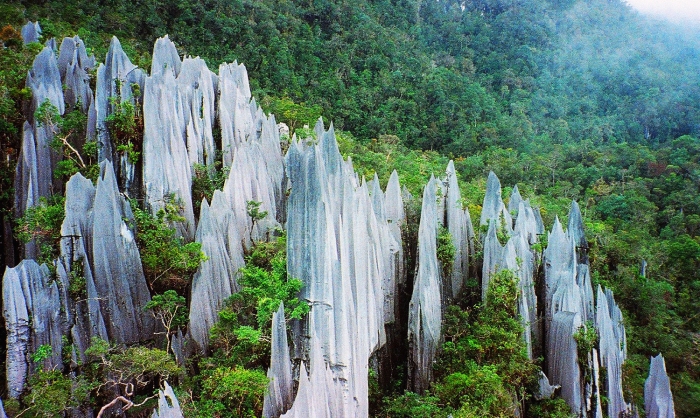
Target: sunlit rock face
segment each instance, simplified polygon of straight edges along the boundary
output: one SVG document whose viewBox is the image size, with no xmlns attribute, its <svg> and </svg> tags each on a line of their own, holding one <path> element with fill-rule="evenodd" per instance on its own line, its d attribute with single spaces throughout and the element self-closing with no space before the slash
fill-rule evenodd
<svg viewBox="0 0 700 418">
<path fill-rule="evenodd" d="M 158 403 L 158 407 L 152 413 L 151 418 L 183 418 L 184 416 L 180 407 L 179 402 L 173 390 L 167 382 L 164 382 L 164 390 L 159 390 Z"/>
<path fill-rule="evenodd" d="M 538 242 L 539 228 L 536 214 L 540 211 L 531 207 L 529 201 L 522 199 L 517 186 L 514 187 L 509 201 L 508 212 L 512 214 L 511 222 L 515 225 L 505 225 L 506 217 L 502 214 L 505 206 L 500 199 L 500 183 L 494 173 L 490 173 L 487 188 L 487 193 L 484 200 L 484 206 L 503 208 L 496 211 L 489 209 L 493 214 L 487 218 L 488 228 L 483 238 L 482 298 L 485 302 L 491 276 L 505 269 L 512 271 L 518 279 L 518 310 L 523 326 L 523 338 L 526 344 L 529 359 L 533 357 L 533 345 L 542 342 L 537 319 L 537 304 L 534 279 L 535 273 L 536 255 L 530 246 Z"/>
<path fill-rule="evenodd" d="M 192 174 L 187 148 L 183 103 L 178 86 L 177 79 L 181 65 L 175 45 L 166 37 L 158 39 L 155 46 L 151 74 L 145 81 L 143 103 L 144 115 L 143 166 L 143 178 L 146 204 L 153 213 L 172 203 L 178 204 L 182 209 L 183 221 L 175 224 L 179 234 L 189 241 L 194 239 L 196 228 L 191 192 Z"/>
<path fill-rule="evenodd" d="M 42 31 L 39 22 L 32 22 L 28 21 L 22 28 L 21 33 L 24 45 L 35 42 L 39 42 L 41 35 Z"/>
<path fill-rule="evenodd" d="M 553 383 L 562 385 L 562 395 L 574 413 L 581 415 L 589 413 L 595 416 L 602 416 L 600 394 L 608 397 L 607 415 L 612 416 L 631 412 L 633 408 L 624 401 L 622 386 L 622 365 L 626 357 L 626 338 L 621 311 L 616 305 L 612 292 L 599 287 L 595 299 L 590 276 L 587 253 L 588 246 L 585 239 L 582 219 L 578 205 L 573 201 L 568 218 L 568 227 L 566 233 L 558 219 L 549 235 L 548 244 L 544 254 L 545 270 L 545 330 L 546 338 L 545 353 L 548 376 Z M 578 349 L 574 336 L 591 327 L 595 329 L 599 340 L 597 347 L 586 353 L 588 360 L 580 364 L 583 353 L 578 353 L 578 359 L 574 357 Z M 583 368 L 589 371 L 584 382 L 581 377 Z M 599 377 L 601 369 L 605 372 L 605 380 Z M 601 381 L 607 382 L 604 388 L 599 385 Z"/>
<path fill-rule="evenodd" d="M 647 418 L 675 418 L 674 404 L 669 379 L 666 372 L 664 357 L 660 354 L 651 358 L 649 375 L 645 383 L 644 397 L 645 405 L 645 410 Z"/>
<path fill-rule="evenodd" d="M 202 250 L 209 258 L 201 264 L 193 279 L 191 295 L 189 332 L 199 351 L 205 351 L 208 345 L 209 337 L 209 330 L 218 320 L 218 312 L 223 308 L 225 300 L 234 293 L 238 292 L 240 288 L 237 281 L 238 271 L 244 265 L 242 244 L 236 226 L 236 220 L 223 193 L 217 191 L 214 195 L 211 206 L 204 200 L 201 205 L 200 218 L 196 237 L 196 241 L 202 244 Z"/>
<path fill-rule="evenodd" d="M 277 417 L 288 410 L 291 406 L 293 402 L 293 390 L 294 384 L 292 376 L 292 367 L 287 336 L 287 330 L 284 312 L 284 305 L 280 304 L 278 311 L 273 314 L 272 323 L 271 346 L 271 364 L 266 375 L 270 380 L 264 400 L 263 411 L 263 417 Z"/>
<path fill-rule="evenodd" d="M 24 124 L 22 146 L 17 166 L 14 186 L 15 190 L 15 215 L 20 218 L 28 208 L 37 205 L 40 197 L 49 197 L 52 193 L 61 191 L 62 184 L 54 178 L 53 173 L 58 157 L 57 153 L 51 149 L 50 144 L 58 130 L 54 114 L 62 115 L 65 111 L 61 77 L 54 52 L 50 47 L 46 47 L 37 55 L 27 76 L 26 85 L 32 92 L 32 98 L 29 109 L 30 120 Z M 36 254 L 30 244 L 25 254 L 25 258 L 34 258 Z M 36 112 L 45 103 L 44 112 Z"/>
<path fill-rule="evenodd" d="M 455 248 L 455 255 L 451 270 L 450 276 L 445 279 L 445 293 L 449 300 L 452 300 L 458 296 L 462 290 L 468 278 L 469 270 L 470 255 L 474 247 L 474 233 L 469 212 L 463 205 L 461 194 L 458 183 L 453 161 L 450 161 L 446 170 L 446 177 L 444 182 L 447 186 L 447 191 L 445 199 L 445 222 L 452 239 L 452 243 Z"/>
<path fill-rule="evenodd" d="M 34 260 L 24 260 L 14 268 L 6 268 L 2 283 L 3 305 L 3 314 L 7 336 L 6 370 L 8 396 L 17 400 L 24 389 L 28 374 L 40 366 L 48 369 L 61 366 L 62 331 L 64 324 L 64 319 L 61 314 L 61 307 L 57 283 L 51 279 L 51 275 L 46 265 L 39 266 Z M 51 354 L 38 365 L 29 358 L 43 345 L 49 345 L 52 349 Z"/>
<path fill-rule="evenodd" d="M 492 220 L 496 221 L 498 227 L 503 228 L 508 233 L 512 232 L 512 218 L 510 213 L 503 202 L 502 197 L 501 184 L 496 174 L 491 171 L 488 176 L 485 196 L 482 207 L 480 222 L 480 226 L 488 226 Z"/>
<path fill-rule="evenodd" d="M 618 416 L 622 413 L 627 412 L 632 408 L 624 400 L 622 386 L 622 365 L 626 358 L 627 341 L 621 312 L 614 300 L 613 293 L 608 288 L 604 291 L 598 285 L 597 294 L 596 319 L 596 327 L 598 331 L 600 352 L 600 363 L 607 371 L 607 387 L 604 388 L 608 398 L 608 416 Z"/>
<path fill-rule="evenodd" d="M 279 134 L 274 116 L 266 116 L 248 94 L 246 104 L 232 112 L 227 106 L 237 92 L 248 89 L 247 73 L 236 64 L 221 66 L 219 77 L 208 71 L 202 60 L 188 58 L 183 61 L 177 80 L 180 98 L 189 106 L 184 113 L 183 134 L 186 139 L 188 160 L 184 152 L 180 153 L 182 162 L 172 168 L 181 171 L 180 176 L 184 181 L 191 165 L 200 164 L 213 168 L 214 158 L 211 132 L 214 114 L 218 112 L 220 125 L 223 131 L 237 131 L 240 141 L 231 141 L 224 153 L 224 163 L 229 173 L 222 190 L 214 192 L 211 204 L 202 203 L 195 241 L 202 243 L 202 251 L 209 257 L 201 265 L 193 281 L 190 312 L 190 333 L 198 350 L 205 351 L 208 345 L 208 332 L 218 319 L 218 313 L 227 298 L 239 290 L 238 279 L 239 269 L 244 266 L 244 252 L 251 249 L 254 242 L 275 239 L 285 219 L 284 161 L 281 151 Z M 155 176 L 144 177 L 156 179 L 150 184 L 155 191 L 164 183 Z M 258 206 L 258 216 L 253 218 L 250 205 L 254 201 Z M 217 102 L 209 91 L 216 91 L 217 84 L 219 97 Z M 243 119 L 251 123 L 239 123 L 239 112 L 245 113 Z M 210 103 L 219 105 L 216 109 L 207 110 Z M 173 54 L 162 54 L 172 60 Z M 194 68 L 197 75 L 188 75 Z M 240 70 L 232 71 L 231 66 Z M 187 80 L 195 80 L 193 85 Z"/>
<path fill-rule="evenodd" d="M 108 117 L 115 112 L 118 103 L 129 102 L 139 106 L 141 102 L 140 98 L 135 94 L 143 91 L 145 76 L 145 72 L 132 63 L 122 48 L 118 39 L 113 36 L 104 63 L 98 65 L 95 98 L 95 118 L 98 147 L 98 161 L 106 159 L 112 162 L 116 166 L 120 164 L 120 157 L 116 149 L 119 144 L 115 143 L 116 138 L 112 138 L 109 127 Z M 128 173 L 124 173 L 124 180 L 134 180 L 128 177 Z"/>
<path fill-rule="evenodd" d="M 315 416 L 368 416 L 368 362 L 370 357 L 385 341 L 385 307 L 392 304 L 386 303 L 384 288 L 395 270 L 392 264 L 400 244 L 393 238 L 387 220 L 378 217 L 369 188 L 369 184 L 357 178 L 349 161 L 343 161 L 338 149 L 333 128 L 325 132 L 320 120 L 316 127 L 317 144 L 307 145 L 305 141 L 293 140 L 286 157 L 286 168 L 291 187 L 287 210 L 287 250 L 289 275 L 300 279 L 304 284 L 300 296 L 311 304 L 311 310 L 306 320 L 295 332 L 295 355 L 306 360 L 300 369 L 299 389 L 292 407 L 283 417 Z"/>
<path fill-rule="evenodd" d="M 82 353 L 89 343 L 91 337 L 96 336 L 110 341 L 131 344 L 153 338 L 154 324 L 152 316 L 142 308 L 150 301 L 150 295 L 143 271 L 140 257 L 133 231 L 127 223 L 134 218 L 129 203 L 119 192 L 111 163 L 103 162 L 100 167 L 100 175 L 94 190 L 90 181 L 77 174 L 67 183 L 66 214 L 62 228 L 61 256 L 58 270 L 59 276 L 66 286 L 70 286 L 71 272 L 80 272 L 85 281 L 86 298 L 74 301 L 75 307 L 69 310 L 73 316 L 71 332 Z"/>
<path fill-rule="evenodd" d="M 67 107 L 66 112 L 77 108 L 84 113 L 87 114 L 90 108 L 94 110 L 94 95 L 89 83 L 89 78 L 88 71 L 96 67 L 96 61 L 94 56 L 88 57 L 84 43 L 78 35 L 72 38 L 64 38 L 61 44 L 57 63 L 59 68 L 60 76 L 63 81 L 64 91 L 64 96 Z"/>
<path fill-rule="evenodd" d="M 441 338 L 442 305 L 441 294 L 442 282 L 439 263 L 437 257 L 438 210 L 437 199 L 437 180 L 432 176 L 424 190 L 420 224 L 418 235 L 418 257 L 417 270 L 412 297 L 409 307 L 409 321 L 408 328 L 409 348 L 411 352 L 409 360 L 409 380 L 414 391 L 421 393 L 427 390 L 432 379 L 432 365 L 436 355 Z"/>
</svg>

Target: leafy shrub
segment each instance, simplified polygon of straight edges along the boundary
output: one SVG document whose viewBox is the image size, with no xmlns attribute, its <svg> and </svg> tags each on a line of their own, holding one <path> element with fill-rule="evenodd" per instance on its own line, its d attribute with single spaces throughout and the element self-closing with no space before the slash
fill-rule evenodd
<svg viewBox="0 0 700 418">
<path fill-rule="evenodd" d="M 452 237 L 448 229 L 440 225 L 437 240 L 437 258 L 441 266 L 443 274 L 443 277 L 449 277 L 451 274 L 455 256 L 456 249 L 452 241 Z"/>
<path fill-rule="evenodd" d="M 485 304 L 476 306 L 471 310 L 463 310 L 457 306 L 450 306 L 445 316 L 445 342 L 436 366 L 436 381 L 433 393 L 455 410 L 459 410 L 466 416 L 496 416 L 513 414 L 513 394 L 520 401 L 526 397 L 526 389 L 537 380 L 538 368 L 527 357 L 525 342 L 522 337 L 523 329 L 516 312 L 518 292 L 517 279 L 511 271 L 504 270 L 491 277 Z"/>
<path fill-rule="evenodd" d="M 105 387 L 109 389 L 116 389 L 120 394 L 128 396 L 139 396 L 144 395 L 143 390 L 155 384 L 162 384 L 166 380 L 170 382 L 175 382 L 182 372 L 180 368 L 166 351 L 142 346 L 124 347 L 113 345 L 98 337 L 93 337 L 90 346 L 85 352 L 88 363 L 82 367 L 87 381 L 87 390 L 91 391 L 96 397 L 103 397 L 105 393 L 101 389 Z M 112 399 L 102 399 L 106 402 Z"/>
<path fill-rule="evenodd" d="M 192 192 L 192 198 L 196 215 L 198 216 L 202 200 L 206 198 L 210 204 L 215 190 L 222 190 L 229 173 L 230 167 L 222 167 L 222 162 L 220 158 L 216 162 L 215 167 L 211 168 L 201 164 L 193 164 Z"/>
<path fill-rule="evenodd" d="M 166 341 L 167 341 L 166 352 L 170 351 L 171 335 L 175 333 L 178 329 L 187 325 L 188 321 L 188 313 L 187 302 L 185 298 L 177 294 L 175 290 L 169 289 L 162 294 L 154 295 L 144 308 L 151 311 L 156 319 L 159 320 L 165 329 Z"/>
<path fill-rule="evenodd" d="M 22 397 L 22 401 L 27 407 L 28 416 L 52 418 L 62 414 L 74 400 L 72 396 L 72 383 L 70 379 L 57 370 L 41 370 L 29 377 L 28 384 L 27 394 Z"/>
<path fill-rule="evenodd" d="M 56 195 L 48 198 L 41 197 L 38 205 L 28 208 L 25 213 L 17 222 L 15 232 L 17 239 L 25 244 L 33 240 L 36 244 L 37 250 L 37 261 L 40 263 L 46 263 L 51 269 L 52 261 L 59 256 L 61 232 L 61 226 L 65 215 L 64 202 L 65 200 L 63 196 Z"/>
<path fill-rule="evenodd" d="M 238 366 L 232 367 L 219 367 L 207 373 L 203 380 L 202 387 L 202 400 L 197 405 L 197 417 L 257 417 L 262 413 L 263 399 L 269 381 L 264 372 L 257 369 L 251 370 Z"/>
<path fill-rule="evenodd" d="M 392 398 L 385 399 L 385 404 L 382 416 L 398 418 L 430 418 L 438 416 L 444 416 L 439 405 L 440 400 L 436 397 L 429 394 L 421 396 L 412 392 L 406 392 L 405 394 Z"/>
<path fill-rule="evenodd" d="M 123 100 L 120 96 L 110 97 L 109 101 L 113 111 L 105 118 L 111 138 L 117 146 L 117 151 L 126 155 L 132 164 L 137 164 L 139 160 L 143 143 L 144 123 L 143 117 L 139 106 L 128 100 Z M 132 94 L 134 98 L 140 97 L 140 86 L 136 83 L 131 84 Z M 116 80 L 117 85 L 115 89 L 120 90 L 121 80 Z"/>
<path fill-rule="evenodd" d="M 154 215 L 147 211 L 139 208 L 136 202 L 132 200 L 132 208 L 137 231 L 136 238 L 139 248 L 144 271 L 151 288 L 175 289 L 184 290 L 201 263 L 207 259 L 201 249 L 201 244 L 195 242 L 185 243 L 183 238 L 178 236 L 175 229 L 169 223 L 182 219 L 179 215 L 181 208 L 177 205 L 168 203 Z M 166 282 L 161 284 L 159 281 Z"/>
<path fill-rule="evenodd" d="M 281 302 L 284 302 L 286 318 L 301 319 L 309 310 L 309 305 L 298 299 L 297 295 L 302 286 L 301 280 L 286 277 L 286 237 L 282 236 L 272 243 L 258 243 L 247 258 L 247 264 L 242 270 L 239 279 L 241 290 L 228 299 L 224 308 L 219 314 L 219 321 L 211 330 L 212 346 L 219 351 L 219 355 L 226 359 L 226 364 L 239 364 L 251 367 L 267 364 L 270 355 L 269 348 L 272 315 L 279 307 Z"/>
</svg>

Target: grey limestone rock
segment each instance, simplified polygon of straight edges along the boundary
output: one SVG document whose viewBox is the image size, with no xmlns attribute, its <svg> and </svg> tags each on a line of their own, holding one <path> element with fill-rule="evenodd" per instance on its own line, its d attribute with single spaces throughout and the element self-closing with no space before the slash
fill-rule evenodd
<svg viewBox="0 0 700 418">
<path fill-rule="evenodd" d="M 150 339 L 154 330 L 154 321 L 150 314 L 142 309 L 150 300 L 150 295 L 143 272 L 139 253 L 133 232 L 123 219 L 133 219 L 129 203 L 119 193 L 117 182 L 111 164 L 103 161 L 100 165 L 100 175 L 97 181 L 93 211 L 91 260 L 96 290 L 108 335 L 111 341 L 128 344 Z"/>
<path fill-rule="evenodd" d="M 551 385 L 546 375 L 540 370 L 540 377 L 538 383 L 538 391 L 534 395 L 535 399 L 539 400 L 548 399 L 552 398 L 556 390 L 561 387 L 558 385 Z"/>
<path fill-rule="evenodd" d="M 598 331 L 601 363 L 605 368 L 607 375 L 607 387 L 605 388 L 608 399 L 608 416 L 618 416 L 622 413 L 631 412 L 631 406 L 624 402 L 622 387 L 622 365 L 626 357 L 626 338 L 621 313 L 614 300 L 612 292 L 607 288 L 604 293 L 602 288 L 598 285 L 597 296 L 596 319 L 596 327 Z"/>
<path fill-rule="evenodd" d="M 61 229 L 61 255 L 58 261 L 57 268 L 58 276 L 64 290 L 70 288 L 72 277 L 69 273 L 74 272 L 82 277 L 85 281 L 85 297 L 77 298 L 71 297 L 65 292 L 63 297 L 67 305 L 65 310 L 68 316 L 69 330 L 75 348 L 77 360 L 84 360 L 83 353 L 89 346 L 91 337 L 98 337 L 108 341 L 109 337 L 102 312 L 91 262 L 92 257 L 93 231 L 94 222 L 93 206 L 95 195 L 95 188 L 90 180 L 86 179 L 79 173 L 69 179 L 66 185 L 65 216 Z"/>
<path fill-rule="evenodd" d="M 401 234 L 401 230 L 406 222 L 406 215 L 404 207 L 404 201 L 397 172 L 394 170 L 389 178 L 384 195 L 385 199 L 385 213 L 390 233 L 394 238 L 397 243 L 401 243 L 402 239 Z M 395 267 L 396 273 L 394 274 L 397 279 L 397 286 L 405 284 L 406 274 L 404 270 L 404 264 L 403 247 L 399 245 L 399 252 L 395 261 Z"/>
<path fill-rule="evenodd" d="M 24 260 L 14 268 L 7 268 L 3 277 L 2 289 L 3 299 L 3 313 L 7 335 L 6 370 L 8 395 L 16 400 L 22 392 L 29 373 L 33 372 L 36 365 L 30 359 L 30 355 L 36 352 L 43 344 L 52 347 L 51 354 L 43 361 L 42 366 L 49 369 L 61 365 L 62 339 L 62 330 L 65 318 L 61 314 L 61 305 L 57 283 L 51 280 L 49 271 L 46 265 L 39 266 L 34 260 Z"/>
<path fill-rule="evenodd" d="M 191 295 L 189 332 L 198 350 L 205 351 L 208 345 L 209 333 L 210 328 L 218 321 L 218 313 L 223 307 L 225 299 L 240 289 L 237 281 L 238 269 L 243 266 L 243 250 L 235 227 L 236 219 L 230 209 L 228 203 L 222 193 L 217 191 L 213 198 L 211 208 L 206 201 L 202 201 L 199 226 L 197 230 L 196 241 L 201 243 L 203 252 L 207 255 L 208 259 L 201 264 L 193 279 Z"/>
<path fill-rule="evenodd" d="M 502 264 L 502 260 L 504 248 L 499 242 L 496 231 L 497 223 L 495 220 L 490 220 L 489 223 L 488 231 L 484 239 L 483 252 L 484 256 L 482 270 L 482 300 L 485 302 L 491 275 L 498 273 L 501 269 L 505 268 Z"/>
<path fill-rule="evenodd" d="M 231 165 L 234 153 L 239 144 L 248 141 L 251 133 L 255 131 L 254 113 L 250 108 L 251 93 L 246 69 L 244 65 L 236 62 L 230 64 L 221 64 L 219 68 L 219 117 L 222 140 L 223 161 L 226 166 Z"/>
<path fill-rule="evenodd" d="M 104 64 L 98 65 L 95 98 L 95 120 L 97 139 L 100 145 L 98 149 L 98 161 L 108 159 L 114 163 L 118 162 L 117 147 L 110 135 L 107 117 L 114 112 L 116 105 L 111 100 L 129 101 L 133 103 L 136 99 L 133 93 L 132 84 L 138 84 L 142 93 L 143 91 L 144 72 L 132 63 L 124 52 L 118 39 L 113 36 Z"/>
<path fill-rule="evenodd" d="M 94 99 L 93 93 L 89 83 L 89 78 L 88 71 L 96 66 L 96 62 L 94 56 L 88 57 L 84 42 L 77 36 L 70 38 L 64 38 L 61 44 L 58 60 L 57 62 L 62 82 L 65 87 L 64 92 L 65 101 L 68 107 L 67 110 L 71 110 L 80 104 L 80 109 L 83 113 L 87 113 Z"/>
<path fill-rule="evenodd" d="M 350 161 L 342 161 L 332 126 L 325 132 L 320 121 L 316 128 L 319 141 L 313 145 L 294 139 L 288 151 L 286 168 L 291 187 L 287 211 L 287 262 L 289 275 L 300 279 L 304 284 L 300 296 L 311 304 L 311 311 L 302 325 L 294 328 L 294 356 L 310 360 L 310 373 L 302 367 L 298 393 L 293 406 L 285 416 L 368 416 L 368 381 L 369 357 L 385 342 L 385 294 L 386 276 L 394 273 L 391 262 L 393 256 L 384 239 L 391 236 L 388 222 L 377 217 L 369 191 L 369 184 L 360 181 L 353 171 Z"/>
<path fill-rule="evenodd" d="M 158 407 L 151 416 L 151 418 L 183 418 L 184 416 L 180 407 L 178 399 L 170 386 L 167 382 L 164 382 L 164 390 L 159 390 Z"/>
<path fill-rule="evenodd" d="M 145 82 L 143 102 L 144 126 L 143 159 L 143 178 L 146 204 L 153 213 L 163 208 L 172 199 L 181 204 L 184 221 L 175 224 L 179 234 L 189 241 L 193 240 L 196 229 L 191 193 L 192 173 L 187 148 L 184 126 L 182 105 L 178 91 L 176 78 L 171 70 L 153 73 Z"/>
<path fill-rule="evenodd" d="M 198 58 L 184 58 L 177 79 L 179 94 L 183 109 L 181 130 L 185 131 L 188 156 L 190 165 L 199 164 L 209 166 L 209 174 L 213 170 L 216 154 L 212 128 L 214 126 L 216 110 L 215 105 L 216 92 L 213 81 L 216 76 L 208 69 L 203 59 Z"/>
<path fill-rule="evenodd" d="M 577 268 L 575 249 L 573 239 L 565 233 L 561 224 L 557 218 L 550 234 L 544 256 L 545 268 L 545 325 L 547 340 L 545 346 L 547 362 L 547 374 L 552 383 L 562 385 L 562 396 L 575 414 L 582 414 L 586 408 L 584 400 L 584 389 L 581 381 L 576 346 L 573 336 L 583 323 L 583 304 L 580 289 L 576 282 Z"/>
<path fill-rule="evenodd" d="M 37 156 L 36 143 L 34 137 L 34 131 L 31 125 L 25 121 L 23 127 L 23 132 L 22 147 L 19 155 L 14 182 L 15 198 L 14 206 L 16 218 L 20 218 L 28 208 L 37 205 L 41 196 L 39 189 L 39 170 Z M 35 256 L 32 254 L 27 257 Z M 30 250 L 26 247 L 25 250 Z"/>
<path fill-rule="evenodd" d="M 501 184 L 496 175 L 491 171 L 488 176 L 485 196 L 483 202 L 480 223 L 480 225 L 489 225 L 491 220 L 495 220 L 497 222 L 497 226 L 505 228 L 508 233 L 512 232 L 512 218 L 508 210 L 502 200 Z"/>
<path fill-rule="evenodd" d="M 35 42 L 39 42 L 41 35 L 42 31 L 39 22 L 34 22 L 28 21 L 22 28 L 21 33 L 23 40 L 24 45 Z"/>
<path fill-rule="evenodd" d="M 580 384 L 581 374 L 580 368 L 577 358 L 577 345 L 573 336 L 582 324 L 580 314 L 571 312 L 563 311 L 554 314 L 549 329 L 547 344 L 548 361 L 547 374 L 553 384 L 561 385 L 561 396 L 576 414 L 580 415 L 584 413 L 585 406 L 582 402 L 583 396 L 583 389 Z"/>
<path fill-rule="evenodd" d="M 300 368 L 298 390 L 292 407 L 281 417 L 286 418 L 300 418 L 313 417 L 322 418 L 367 416 L 367 412 L 358 411 L 356 404 L 363 399 L 353 399 L 352 402 L 348 402 L 349 389 L 340 378 L 335 378 L 333 372 L 324 359 L 322 349 L 318 338 L 312 337 L 309 366 L 302 364 Z"/>
<path fill-rule="evenodd" d="M 514 216 L 518 216 L 520 207 L 520 204 L 524 202 L 520 193 L 517 185 L 515 185 L 512 190 L 509 200 L 508 207 L 508 212 Z"/>
<path fill-rule="evenodd" d="M 447 192 L 445 206 L 445 213 L 446 225 L 452 238 L 452 242 L 455 248 L 455 254 L 450 278 L 445 278 L 449 289 L 448 298 L 452 299 L 457 297 L 468 278 L 470 249 L 472 249 L 474 236 L 470 216 L 468 210 L 462 208 L 462 200 L 453 161 L 449 161 L 446 171 Z"/>
<path fill-rule="evenodd" d="M 588 244 L 585 235 L 583 221 L 579 206 L 576 201 L 572 201 L 571 207 L 569 212 L 567 232 L 572 238 L 577 249 L 579 263 L 587 263 L 588 257 L 587 253 L 588 251 Z"/>
<path fill-rule="evenodd" d="M 515 222 L 514 232 L 522 234 L 530 244 L 534 244 L 538 241 L 538 237 L 541 233 L 539 229 L 537 213 L 540 212 L 536 209 L 531 207 L 529 201 L 520 201 Z"/>
<path fill-rule="evenodd" d="M 293 391 L 292 366 L 287 338 L 287 331 L 284 313 L 284 305 L 280 304 L 278 311 L 273 314 L 272 322 L 271 363 L 267 376 L 270 381 L 264 400 L 263 413 L 263 417 L 276 418 L 289 409 L 293 402 Z"/>
<path fill-rule="evenodd" d="M 646 417 L 651 418 L 675 418 L 675 412 L 673 398 L 671 391 L 670 382 L 666 372 L 665 361 L 661 354 L 651 358 L 649 375 L 645 383 L 644 396 Z"/>
<path fill-rule="evenodd" d="M 432 378 L 432 367 L 441 339 L 442 302 L 440 269 L 436 254 L 437 246 L 438 218 L 436 198 L 437 180 L 432 176 L 424 190 L 420 224 L 418 235 L 418 257 L 417 270 L 412 297 L 409 306 L 408 332 L 410 356 L 409 361 L 409 380 L 412 390 L 418 393 L 423 393 L 428 388 Z"/>
<path fill-rule="evenodd" d="M 178 77 L 181 71 L 182 63 L 174 43 L 170 40 L 168 35 L 157 39 L 154 45 L 152 57 L 151 76 L 158 75 L 162 75 L 167 72 L 172 73 L 174 77 Z"/>
<path fill-rule="evenodd" d="M 70 286 L 71 272 L 78 274 L 85 280 L 85 297 L 70 297 L 65 310 L 68 316 L 68 330 L 76 347 L 76 355 L 81 358 L 92 337 L 99 337 L 113 342 L 131 344 L 153 338 L 154 324 L 153 317 L 142 309 L 150 300 L 150 295 L 143 272 L 140 257 L 133 232 L 126 222 L 133 218 L 129 204 L 119 192 L 112 165 L 104 160 L 100 165 L 100 174 L 96 186 L 79 174 L 74 175 L 66 185 L 66 216 L 62 224 L 61 255 L 57 267 L 59 280 L 65 290 Z M 69 299 L 69 294 L 64 294 L 65 299 Z"/>
<path fill-rule="evenodd" d="M 32 101 L 29 109 L 30 121 L 33 132 L 32 138 L 25 135 L 24 140 L 34 140 L 35 161 L 37 178 L 36 182 L 39 197 L 49 197 L 53 193 L 61 190 L 61 183 L 54 180 L 53 171 L 58 160 L 58 154 L 50 148 L 50 143 L 58 129 L 55 124 L 45 119 L 41 120 L 34 120 L 35 113 L 43 103 L 47 102 L 54 106 L 58 114 L 62 115 L 65 110 L 61 80 L 56 58 L 53 50 L 46 47 L 35 58 L 32 67 L 27 76 L 26 84 L 32 91 Z"/>
</svg>

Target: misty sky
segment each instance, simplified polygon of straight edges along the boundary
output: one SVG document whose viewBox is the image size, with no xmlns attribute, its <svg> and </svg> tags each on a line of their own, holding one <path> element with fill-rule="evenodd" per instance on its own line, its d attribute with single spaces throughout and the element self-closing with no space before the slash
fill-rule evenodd
<svg viewBox="0 0 700 418">
<path fill-rule="evenodd" d="M 628 4 L 642 12 L 674 20 L 691 21 L 696 23 L 700 23 L 700 0 L 627 0 Z"/>
</svg>

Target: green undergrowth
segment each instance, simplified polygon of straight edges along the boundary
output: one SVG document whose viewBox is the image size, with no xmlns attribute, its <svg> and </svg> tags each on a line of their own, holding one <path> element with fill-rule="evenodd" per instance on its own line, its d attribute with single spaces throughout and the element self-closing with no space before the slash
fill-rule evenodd
<svg viewBox="0 0 700 418">
<path fill-rule="evenodd" d="M 270 242 L 257 242 L 246 256 L 246 266 L 241 269 L 238 280 L 241 290 L 226 300 L 224 307 L 219 313 L 218 321 L 210 331 L 210 343 L 211 355 L 197 359 L 198 372 L 179 389 L 184 396 L 181 400 L 187 417 L 237 417 L 260 416 L 263 399 L 268 383 L 266 373 L 270 360 L 272 315 L 278 310 L 280 303 L 284 303 L 286 320 L 301 319 L 309 312 L 309 305 L 297 297 L 303 284 L 300 280 L 288 277 L 286 270 L 286 236 L 282 235 Z"/>
</svg>

